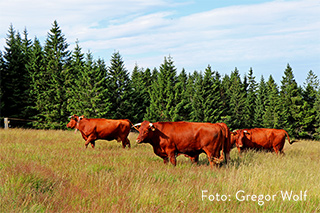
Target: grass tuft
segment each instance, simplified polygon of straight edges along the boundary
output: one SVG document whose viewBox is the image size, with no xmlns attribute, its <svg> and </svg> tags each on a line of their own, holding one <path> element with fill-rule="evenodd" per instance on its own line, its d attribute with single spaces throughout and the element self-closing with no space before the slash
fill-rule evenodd
<svg viewBox="0 0 320 213">
<path fill-rule="evenodd" d="M 313 141 L 301 141 L 290 146 L 287 142 L 284 148 L 285 155 L 277 155 L 273 153 L 258 151 L 248 151 L 239 156 L 236 149 L 231 150 L 231 159 L 229 163 L 218 168 L 211 169 L 206 154 L 201 154 L 198 165 L 192 164 L 189 159 L 182 155 L 177 158 L 177 166 L 164 165 L 162 159 L 154 155 L 152 147 L 148 144 L 135 144 L 136 134 L 130 132 L 131 149 L 123 149 L 121 144 L 114 141 L 97 140 L 95 150 L 90 147 L 85 149 L 83 140 L 79 134 L 75 134 L 71 131 L 35 130 L 14 129 L 6 130 L 0 129 L 0 135 L 2 146 L 0 150 L 0 212 L 316 212 L 320 210 L 320 184 L 319 168 L 320 158 L 320 143 Z M 293 193 L 290 199 L 282 199 L 281 192 Z M 257 199 L 252 199 L 252 195 L 263 196 L 259 203 Z M 202 199 L 203 190 L 207 190 L 206 197 Z M 268 200 L 268 195 L 274 196 L 274 200 Z M 237 199 L 237 194 L 240 199 L 243 195 L 245 200 Z M 305 192 L 307 196 L 301 197 Z"/>
</svg>

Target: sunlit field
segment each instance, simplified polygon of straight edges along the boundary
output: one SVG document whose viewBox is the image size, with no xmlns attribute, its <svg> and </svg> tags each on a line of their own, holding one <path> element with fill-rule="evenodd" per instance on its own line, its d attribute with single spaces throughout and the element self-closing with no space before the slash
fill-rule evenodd
<svg viewBox="0 0 320 213">
<path fill-rule="evenodd" d="M 231 161 L 227 164 L 217 168 L 211 169 L 205 154 L 201 154 L 199 165 L 192 165 L 189 159 L 183 156 L 177 157 L 177 166 L 164 165 L 162 159 L 155 155 L 150 144 L 136 144 L 137 133 L 130 133 L 131 149 L 123 149 L 120 142 L 97 140 L 95 150 L 90 147 L 85 149 L 84 142 L 79 133 L 75 134 L 71 131 L 56 131 L 11 129 L 7 130 L 0 129 L 1 148 L 0 153 L 0 212 L 315 212 L 320 211 L 320 142 L 308 141 L 300 141 L 291 145 L 287 141 L 284 149 L 285 155 L 278 156 L 274 153 L 247 151 L 240 158 L 235 148 L 231 153 Z"/>
</svg>

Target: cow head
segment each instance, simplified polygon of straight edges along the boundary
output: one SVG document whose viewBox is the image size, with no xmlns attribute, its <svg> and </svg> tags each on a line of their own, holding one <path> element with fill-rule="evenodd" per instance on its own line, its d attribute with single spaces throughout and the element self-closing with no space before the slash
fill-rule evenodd
<svg viewBox="0 0 320 213">
<path fill-rule="evenodd" d="M 243 136 L 240 136 L 244 134 L 243 131 L 244 130 L 233 130 L 235 131 L 231 132 L 231 142 L 232 146 L 236 145 L 236 146 L 239 150 L 242 146 L 243 148 Z"/>
<path fill-rule="evenodd" d="M 70 119 L 69 123 L 67 124 L 67 128 L 76 128 L 77 124 L 79 123 L 81 119 L 83 119 L 84 116 L 83 115 L 79 117 L 80 116 L 74 115 L 73 115 L 69 117 Z"/>
<path fill-rule="evenodd" d="M 144 142 L 149 139 L 152 138 L 153 134 L 154 134 L 155 128 L 153 124 L 148 121 L 144 121 L 141 123 L 141 127 L 139 129 L 139 134 L 136 140 L 137 143 L 141 143 Z"/>
</svg>

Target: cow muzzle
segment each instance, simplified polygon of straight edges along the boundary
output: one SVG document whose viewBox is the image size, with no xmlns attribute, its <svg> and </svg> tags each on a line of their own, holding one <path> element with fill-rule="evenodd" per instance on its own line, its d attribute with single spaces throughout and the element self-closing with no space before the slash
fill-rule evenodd
<svg viewBox="0 0 320 213">
<path fill-rule="evenodd" d="M 137 144 L 141 143 L 141 140 L 137 139 L 136 138 L 136 142 Z"/>
</svg>

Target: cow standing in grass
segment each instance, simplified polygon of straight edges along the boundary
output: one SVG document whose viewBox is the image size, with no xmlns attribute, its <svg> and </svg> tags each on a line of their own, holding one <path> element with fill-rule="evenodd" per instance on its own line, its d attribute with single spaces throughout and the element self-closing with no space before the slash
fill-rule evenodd
<svg viewBox="0 0 320 213">
<path fill-rule="evenodd" d="M 294 141 L 290 141 L 289 135 L 288 134 L 285 130 L 281 129 L 256 128 L 252 129 L 242 129 L 234 131 L 230 134 L 232 134 L 231 144 L 235 143 L 238 149 L 239 154 L 242 150 L 250 149 L 263 150 L 273 151 L 277 154 L 279 153 L 283 153 L 283 149 L 285 142 L 285 137 L 287 136 L 288 141 L 291 145 Z"/>
<path fill-rule="evenodd" d="M 123 149 L 128 145 L 130 149 L 130 142 L 127 137 L 130 131 L 132 124 L 128 119 L 124 119 L 118 120 L 98 118 L 94 118 L 88 119 L 81 116 L 74 115 L 70 117 L 70 121 L 67 125 L 68 128 L 74 128 L 80 131 L 85 142 L 86 149 L 90 142 L 93 149 L 95 146 L 95 142 L 97 139 L 110 140 L 117 140 L 118 142 L 122 141 Z"/>
<path fill-rule="evenodd" d="M 228 147 L 230 146 L 224 143 L 230 143 L 230 140 L 227 141 L 224 134 L 225 130 L 220 124 L 204 123 L 182 122 L 161 122 L 151 123 L 148 121 L 144 121 L 139 129 L 139 135 L 137 138 L 137 143 L 150 143 L 153 147 L 154 153 L 163 159 L 165 164 L 169 161 L 174 165 L 176 165 L 176 156 L 180 154 L 184 154 L 189 156 L 197 162 L 199 154 L 203 153 L 203 152 L 207 154 L 211 167 L 215 164 L 220 164 L 224 159 L 224 154 L 228 155 L 230 153 L 219 154 L 222 152 L 229 152 L 223 148 Z"/>
</svg>

